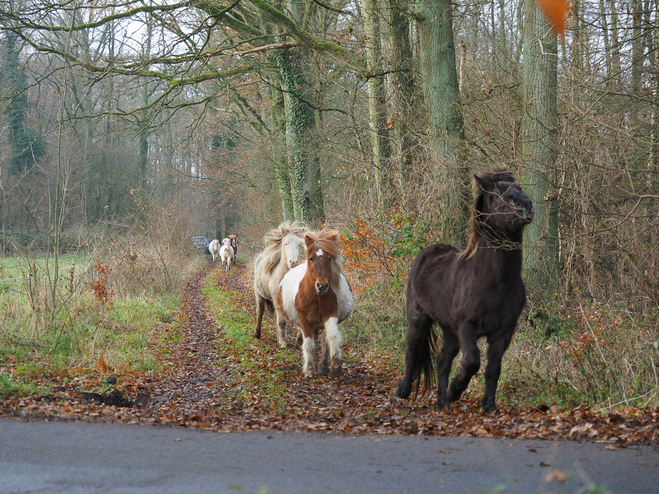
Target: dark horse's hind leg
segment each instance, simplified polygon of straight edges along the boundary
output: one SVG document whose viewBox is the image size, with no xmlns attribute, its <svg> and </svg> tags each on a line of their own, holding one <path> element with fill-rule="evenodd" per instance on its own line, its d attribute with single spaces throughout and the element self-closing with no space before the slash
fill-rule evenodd
<svg viewBox="0 0 659 494">
<path fill-rule="evenodd" d="M 470 380 L 478 371 L 480 367 L 480 352 L 477 345 L 477 338 L 476 333 L 473 327 L 469 325 L 465 325 L 459 328 L 458 336 L 462 353 L 462 365 L 459 374 L 452 380 L 448 390 L 447 397 L 449 402 L 453 402 L 459 399 L 461 395 L 467 388 Z"/>
<path fill-rule="evenodd" d="M 437 374 L 438 380 L 437 401 L 437 405 L 440 409 L 449 405 L 449 401 L 447 396 L 448 380 L 453 360 L 460 350 L 459 342 L 454 332 L 449 330 L 443 330 L 443 344 L 442 349 L 437 358 Z"/>
<path fill-rule="evenodd" d="M 408 308 L 408 324 L 406 340 L 405 374 L 403 379 L 399 384 L 397 390 L 397 395 L 404 399 L 410 396 L 414 381 L 418 383 L 422 372 L 428 372 L 432 365 L 431 345 L 432 337 L 431 331 L 433 320 L 426 314 L 417 309 L 412 309 Z M 432 375 L 428 373 L 425 377 L 427 382 L 432 379 Z"/>
<path fill-rule="evenodd" d="M 495 396 L 501 369 L 502 358 L 512 339 L 514 329 L 504 335 L 492 339 L 488 338 L 488 343 L 487 356 L 488 360 L 485 373 L 485 393 L 482 402 L 482 406 L 485 411 L 496 411 Z"/>
</svg>

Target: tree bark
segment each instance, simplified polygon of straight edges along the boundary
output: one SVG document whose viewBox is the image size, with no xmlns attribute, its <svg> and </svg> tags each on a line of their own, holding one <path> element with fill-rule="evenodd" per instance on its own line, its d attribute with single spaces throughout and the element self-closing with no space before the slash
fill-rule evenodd
<svg viewBox="0 0 659 494">
<path fill-rule="evenodd" d="M 390 156 L 389 136 L 386 126 L 387 112 L 381 54 L 378 3 L 374 0 L 363 0 L 364 24 L 366 39 L 367 65 L 369 74 L 368 85 L 369 122 L 372 144 L 372 162 L 375 174 L 379 202 L 386 207 L 391 194 L 391 177 L 389 160 Z"/>
<path fill-rule="evenodd" d="M 449 189 L 447 195 L 441 199 L 441 207 L 446 211 L 445 236 L 450 241 L 465 242 L 469 216 L 469 205 L 471 201 L 469 190 L 471 179 L 467 165 L 464 159 L 464 127 L 460 105 L 453 33 L 452 8 L 450 0 L 421 0 L 418 5 L 420 49 L 420 62 L 425 101 L 430 113 L 430 133 L 432 137 L 435 157 L 442 171 L 443 178 Z"/>
<path fill-rule="evenodd" d="M 318 157 L 313 153 L 311 142 L 311 134 L 314 128 L 314 115 L 312 110 L 306 102 L 304 89 L 307 85 L 302 67 L 303 57 L 297 49 L 279 50 L 275 57 L 277 62 L 284 91 L 284 97 L 286 113 L 286 137 L 291 190 L 295 220 L 311 225 L 317 226 L 321 223 L 324 217 L 323 199 L 320 181 L 320 169 Z"/>
<path fill-rule="evenodd" d="M 406 9 L 407 3 L 403 0 L 389 0 L 390 33 L 392 54 L 391 71 L 392 101 L 393 105 L 391 146 L 396 165 L 396 181 L 400 191 L 404 190 L 404 185 L 408 185 L 412 179 L 413 163 L 412 148 L 413 144 L 411 123 L 413 120 L 411 108 L 415 90 L 413 74 L 413 55 L 410 40 L 410 28 L 409 15 Z M 400 200 L 406 200 L 402 196 Z"/>
<path fill-rule="evenodd" d="M 525 111 L 522 116 L 522 154 L 524 162 L 524 190 L 534 203 L 535 213 L 534 221 L 526 228 L 524 257 L 527 285 L 530 293 L 539 298 L 548 297 L 557 288 L 559 261 L 558 225 L 558 212 L 557 195 L 548 181 L 555 171 L 557 155 L 557 49 L 556 36 L 534 0 L 525 0 L 525 25 L 523 43 L 524 54 L 522 72 L 523 107 Z"/>
</svg>

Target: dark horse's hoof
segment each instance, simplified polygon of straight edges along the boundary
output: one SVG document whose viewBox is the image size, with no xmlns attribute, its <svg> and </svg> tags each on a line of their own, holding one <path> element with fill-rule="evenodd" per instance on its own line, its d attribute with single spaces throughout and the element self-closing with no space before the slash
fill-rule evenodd
<svg viewBox="0 0 659 494">
<path fill-rule="evenodd" d="M 484 412 L 489 413 L 498 414 L 500 413 L 494 402 L 487 402 L 483 401 L 482 404 L 482 408 Z"/>
<path fill-rule="evenodd" d="M 404 399 L 408 398 L 411 392 L 411 386 L 403 381 L 401 382 L 400 382 L 397 388 L 396 393 L 399 398 Z"/>
<path fill-rule="evenodd" d="M 449 411 L 450 409 L 450 403 L 448 400 L 444 401 L 442 401 L 438 400 L 437 405 L 438 410 L 443 411 Z"/>
</svg>

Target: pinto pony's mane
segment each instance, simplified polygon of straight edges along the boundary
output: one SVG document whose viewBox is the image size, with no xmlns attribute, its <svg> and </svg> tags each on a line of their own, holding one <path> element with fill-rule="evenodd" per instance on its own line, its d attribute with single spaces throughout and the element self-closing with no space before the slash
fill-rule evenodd
<svg viewBox="0 0 659 494">
<path fill-rule="evenodd" d="M 282 255 L 282 243 L 285 237 L 292 234 L 298 237 L 302 240 L 308 231 L 306 227 L 299 225 L 295 222 L 284 222 L 276 228 L 267 233 L 263 238 L 263 242 L 265 247 L 262 253 L 263 257 L 263 263 L 264 273 L 270 276 L 280 263 Z"/>
<path fill-rule="evenodd" d="M 470 259 L 476 254 L 482 235 L 482 227 L 483 201 L 484 195 L 497 189 L 497 184 L 502 183 L 516 183 L 513 174 L 505 168 L 501 168 L 486 172 L 476 178 L 476 184 L 478 192 L 473 204 L 469 224 L 470 231 L 466 247 L 459 257 L 462 259 Z"/>
<path fill-rule="evenodd" d="M 321 230 L 317 232 L 308 232 L 305 236 L 305 241 L 307 245 L 307 260 L 310 253 L 316 252 L 319 249 L 332 258 L 332 264 L 330 284 L 335 290 L 339 290 L 342 272 L 342 245 L 339 232 L 335 230 Z"/>
</svg>

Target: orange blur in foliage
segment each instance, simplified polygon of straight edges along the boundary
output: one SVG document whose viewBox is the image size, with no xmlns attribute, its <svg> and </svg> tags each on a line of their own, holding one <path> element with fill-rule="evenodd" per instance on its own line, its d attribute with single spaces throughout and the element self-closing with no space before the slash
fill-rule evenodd
<svg viewBox="0 0 659 494">
<path fill-rule="evenodd" d="M 536 0 L 538 4 L 549 20 L 553 25 L 555 31 L 562 36 L 564 35 L 566 21 L 568 9 L 568 5 L 567 0 Z"/>
</svg>

